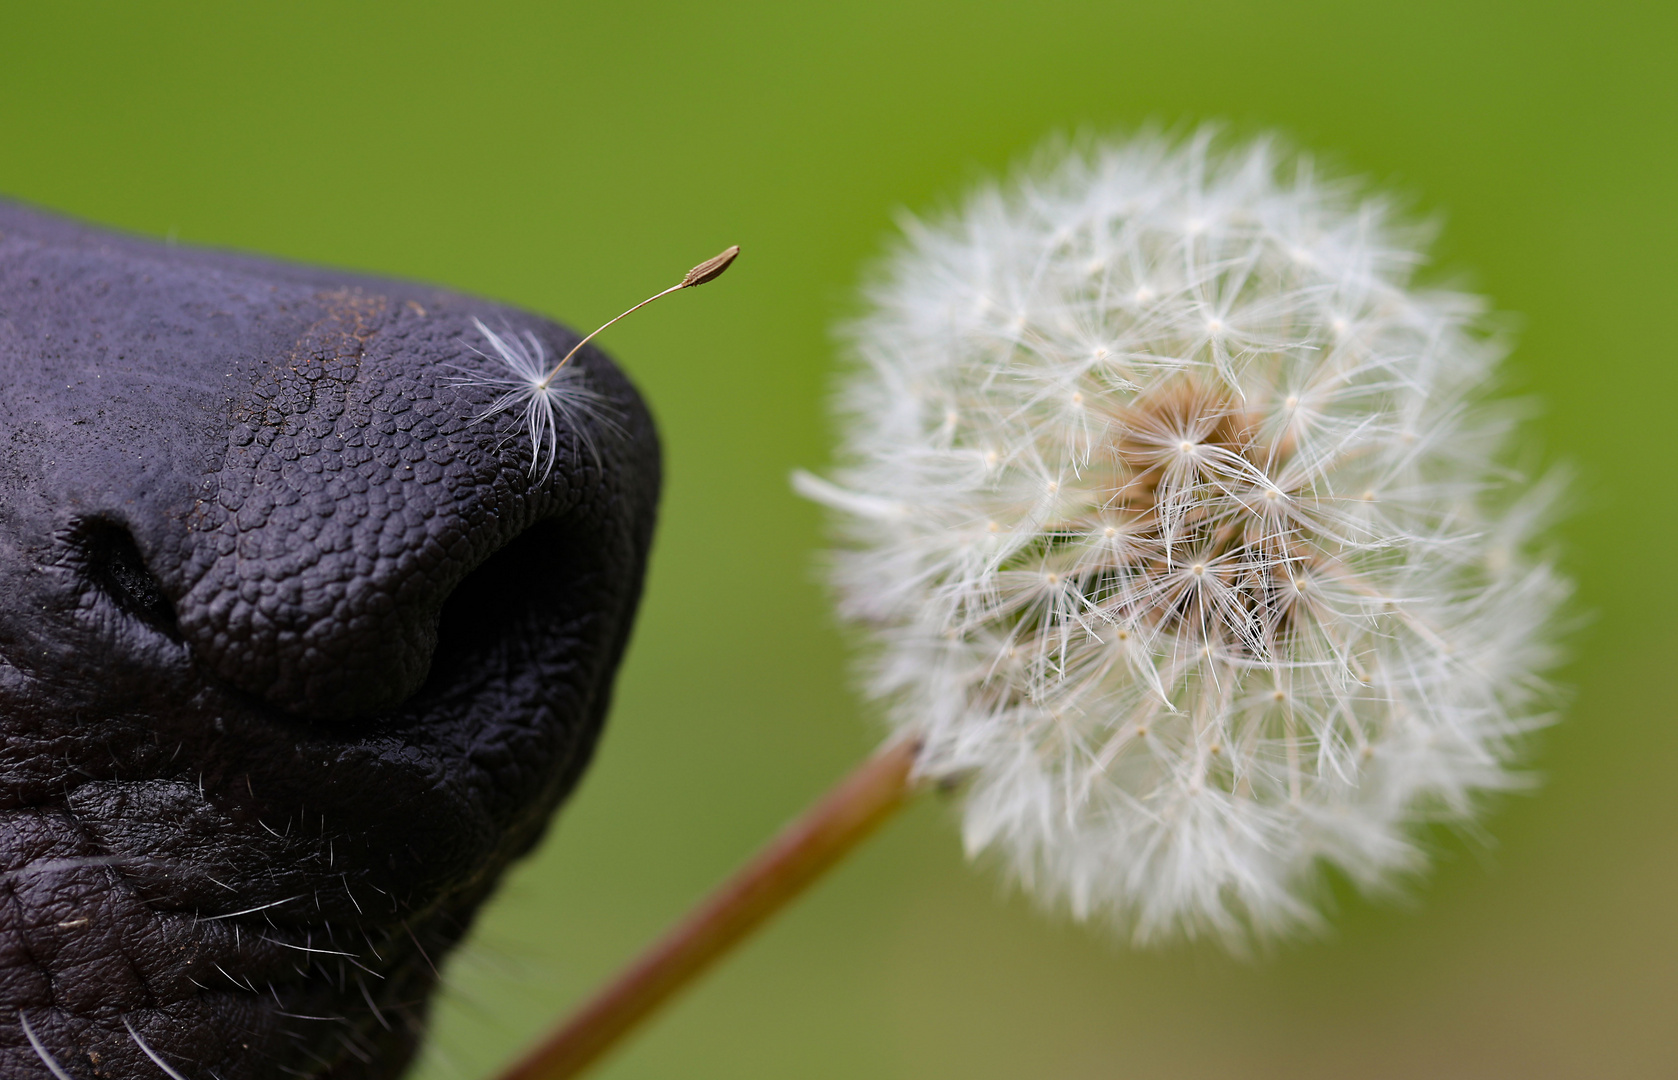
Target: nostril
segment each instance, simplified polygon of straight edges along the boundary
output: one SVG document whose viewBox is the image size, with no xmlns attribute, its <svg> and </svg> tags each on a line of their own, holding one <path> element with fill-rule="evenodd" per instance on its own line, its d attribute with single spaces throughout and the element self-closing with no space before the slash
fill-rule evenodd
<svg viewBox="0 0 1678 1080">
<path fill-rule="evenodd" d="M 143 622 L 174 640 L 181 639 L 175 608 L 147 566 L 130 531 L 122 523 L 97 517 L 81 522 L 72 537 L 81 553 L 88 580 L 128 616 Z"/>
<path fill-rule="evenodd" d="M 540 678 L 544 658 L 569 639 L 586 630 L 579 621 L 588 619 L 590 564 L 597 560 L 562 521 L 550 520 L 534 523 L 457 584 L 443 605 L 437 625 L 437 643 L 425 690 L 435 692 L 457 690 L 474 677 L 512 672 Z"/>
</svg>

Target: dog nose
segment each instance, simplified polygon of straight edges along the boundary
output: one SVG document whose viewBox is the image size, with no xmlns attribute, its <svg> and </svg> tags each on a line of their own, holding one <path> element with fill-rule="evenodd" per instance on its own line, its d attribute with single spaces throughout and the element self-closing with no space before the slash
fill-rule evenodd
<svg viewBox="0 0 1678 1080">
<path fill-rule="evenodd" d="M 140 1075 L 170 1059 L 233 1078 L 289 1072 L 401 1071 L 419 1029 L 385 1019 L 421 1014 L 441 959 L 511 860 L 526 852 L 587 766 L 634 616 L 657 508 L 660 454 L 651 419 L 627 379 L 601 354 L 585 348 L 566 371 L 563 404 L 534 447 L 516 415 L 493 412 L 512 342 L 540 356 L 559 355 L 577 336 L 543 318 L 436 289 L 244 256 L 157 244 L 0 202 L 0 581 L 0 725 L 8 779 L 0 798 L 0 874 L 11 902 L 0 911 L 0 1014 L 35 1028 L 0 1030 L 0 1076 L 61 1074 L 83 1055 L 111 1076 Z M 339 972 L 297 959 L 332 954 Z"/>
<path fill-rule="evenodd" d="M 484 417 L 483 379 L 462 376 L 500 362 L 482 340 L 485 313 L 434 295 L 423 303 L 346 287 L 314 295 L 318 309 L 304 332 L 232 401 L 225 457 L 187 521 L 194 562 L 176 612 L 181 633 L 203 664 L 228 684 L 294 714 L 321 719 L 345 718 L 394 706 L 413 694 L 428 676 L 444 604 L 471 572 L 538 522 L 565 514 L 598 467 L 591 443 L 611 436 L 609 420 L 599 416 L 601 430 L 559 432 L 559 467 L 533 470 L 529 447 L 508 436 L 509 417 Z M 531 316 L 504 312 L 493 316 L 525 342 L 548 351 L 564 350 L 577 340 L 568 330 Z"/>
<path fill-rule="evenodd" d="M 336 720 L 377 713 L 410 698 L 428 679 L 446 607 L 470 574 L 517 540 L 524 581 L 518 603 L 466 602 L 474 639 L 496 631 L 494 610 L 567 609 L 586 594 L 613 610 L 622 599 L 597 596 L 591 575 L 620 589 L 636 580 L 647 537 L 613 532 L 650 529 L 659 473 L 656 435 L 634 389 L 602 353 L 585 347 L 566 370 L 578 407 L 560 411 L 539 449 L 522 440 L 516 414 L 491 412 L 512 359 L 496 342 L 545 356 L 563 355 L 578 339 L 573 332 L 541 317 L 439 289 L 235 255 L 153 245 L 0 203 L 0 238 L 9 253 L 0 312 L 0 356 L 14 372 L 13 398 L 53 421 L 19 427 L 7 474 L 32 477 L 13 492 L 58 521 L 128 608 L 186 649 L 195 668 L 224 688 L 301 718 Z M 522 588 L 501 559 L 501 571 L 479 576 L 504 591 Z"/>
</svg>

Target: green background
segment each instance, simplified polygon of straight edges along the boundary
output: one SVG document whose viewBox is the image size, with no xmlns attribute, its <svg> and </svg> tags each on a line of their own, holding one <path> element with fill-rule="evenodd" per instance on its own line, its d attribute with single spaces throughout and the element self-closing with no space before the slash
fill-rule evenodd
<svg viewBox="0 0 1678 1080">
<path fill-rule="evenodd" d="M 1138 954 L 1034 912 L 988 872 L 963 865 L 949 807 L 927 799 L 690 994 L 602 1070 L 616 1080 L 646 1077 L 1652 1077 L 1678 1074 L 1678 720 L 1674 327 L 1678 248 L 1678 4 L 939 2 L 835 4 L 10 4 L 0 19 L 0 191 L 134 230 L 443 282 L 592 326 L 732 241 L 746 253 L 722 282 L 640 313 L 605 339 L 651 400 L 667 439 L 668 491 L 646 604 L 598 762 L 541 853 L 516 873 L 456 962 L 419 1077 L 478 1077 L 645 942 L 871 746 L 879 729 L 848 688 L 846 650 L 814 571 L 821 515 L 788 493 L 788 469 L 824 465 L 830 440 L 822 403 L 834 361 L 830 332 L 900 208 L 936 208 L 1054 133 L 1226 119 L 1238 133 L 1274 128 L 1445 219 L 1439 266 L 1489 295 L 1521 328 L 1507 381 L 1542 405 L 1530 434 L 1582 477 L 1562 538 L 1585 616 L 1563 675 L 1573 703 L 1533 754 L 1545 786 L 1495 807 L 1482 836 L 1433 835 L 1440 865 L 1396 904 L 1340 896 L 1334 934 L 1247 964 L 1198 947 Z"/>
</svg>

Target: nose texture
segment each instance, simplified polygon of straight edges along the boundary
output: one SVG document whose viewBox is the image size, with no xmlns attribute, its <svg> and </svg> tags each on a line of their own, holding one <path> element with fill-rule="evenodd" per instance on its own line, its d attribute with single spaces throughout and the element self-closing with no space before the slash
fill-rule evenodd
<svg viewBox="0 0 1678 1080">
<path fill-rule="evenodd" d="M 632 387 L 602 353 L 584 348 L 574 362 L 597 411 L 565 418 L 552 471 L 533 476 L 529 447 L 506 414 L 483 420 L 499 365 L 480 325 L 562 354 L 578 335 L 543 318 L 434 288 L 137 240 L 0 202 L 0 643 L 0 1038 L 0 1078 L 69 1075 L 156 1076 L 160 1059 L 183 1075 L 238 1080 L 393 1080 L 415 1049 L 440 964 L 511 861 L 530 849 L 588 764 L 638 603 L 659 493 L 659 452 L 651 420 Z"/>
<path fill-rule="evenodd" d="M 204 663 L 227 683 L 289 712 L 318 719 L 339 719 L 394 706 L 413 694 L 427 676 L 445 600 L 469 572 L 541 516 L 564 513 L 582 497 L 591 477 L 567 470 L 538 484 L 492 425 L 475 422 L 472 403 L 458 388 L 462 357 L 472 358 L 474 328 L 440 300 L 425 304 L 343 287 L 316 294 L 314 316 L 282 358 L 259 372 L 232 401 L 226 451 L 209 490 L 187 517 L 192 557 L 178 611 L 180 631 Z"/>
<path fill-rule="evenodd" d="M 300 718 L 338 720 L 388 709 L 409 698 L 427 678 L 445 600 L 470 571 L 536 521 L 577 512 L 600 519 L 600 503 L 625 496 L 623 473 L 657 476 L 652 425 L 629 384 L 599 352 L 586 348 L 578 358 L 600 403 L 596 431 L 575 432 L 570 451 L 586 438 L 595 448 L 536 479 L 528 452 L 493 420 L 477 421 L 493 396 L 482 379 L 498 365 L 478 325 L 534 334 L 554 354 L 568 350 L 576 336 L 547 320 L 442 290 L 202 251 L 172 251 L 12 210 L 0 223 L 28 254 L 28 278 L 19 262 L 15 295 L 41 294 L 39 306 L 19 305 L 0 321 L 0 357 L 11 336 L 30 339 L 35 361 L 20 374 L 63 417 L 43 430 L 38 458 L 14 457 L 19 487 L 63 490 L 70 510 L 128 526 L 175 607 L 180 634 L 201 667 L 231 688 Z"/>
</svg>

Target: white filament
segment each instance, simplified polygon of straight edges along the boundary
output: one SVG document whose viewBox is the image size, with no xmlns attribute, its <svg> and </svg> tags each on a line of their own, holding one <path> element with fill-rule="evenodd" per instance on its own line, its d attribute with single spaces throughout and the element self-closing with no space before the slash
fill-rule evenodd
<svg viewBox="0 0 1678 1080">
<path fill-rule="evenodd" d="M 473 347 L 473 352 L 499 363 L 500 368 L 489 373 L 468 371 L 454 381 L 460 386 L 486 386 L 499 395 L 473 422 L 482 422 L 507 411 L 516 415 L 530 447 L 530 475 L 545 481 L 557 462 L 562 434 L 570 434 L 593 458 L 595 451 L 589 425 L 615 430 L 606 398 L 587 387 L 585 369 L 569 364 L 549 370 L 547 350 L 533 331 L 494 330 L 477 318 L 472 321 L 491 351 L 487 354 Z"/>
</svg>

